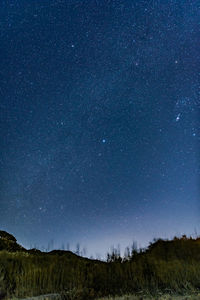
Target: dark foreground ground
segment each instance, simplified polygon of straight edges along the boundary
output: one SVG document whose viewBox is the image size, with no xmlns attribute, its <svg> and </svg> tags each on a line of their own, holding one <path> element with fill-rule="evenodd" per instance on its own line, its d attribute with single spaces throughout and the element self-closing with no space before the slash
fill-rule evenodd
<svg viewBox="0 0 200 300">
<path fill-rule="evenodd" d="M 126 295 L 119 297 L 118 296 L 114 297 L 99 298 L 95 300 L 154 300 L 152 299 L 159 300 L 200 300 L 200 294 L 190 295 L 181 296 L 173 295 L 169 295 L 165 294 L 167 295 L 149 296 L 145 295 L 141 296 L 137 295 Z M 59 295 L 56 294 L 52 295 L 46 295 L 35 297 L 26 298 L 22 299 L 13 298 L 10 300 L 60 300 L 64 299 Z"/>
<path fill-rule="evenodd" d="M 159 300 L 174 300 L 199 300 L 200 298 L 200 294 L 195 294 L 197 295 L 189 295 L 181 296 L 173 295 L 169 295 L 151 296 L 143 296 L 131 295 L 127 295 L 120 297 L 114 297 L 116 298 L 111 297 L 98 299 L 99 300 L 154 300 L 152 299 Z"/>
</svg>

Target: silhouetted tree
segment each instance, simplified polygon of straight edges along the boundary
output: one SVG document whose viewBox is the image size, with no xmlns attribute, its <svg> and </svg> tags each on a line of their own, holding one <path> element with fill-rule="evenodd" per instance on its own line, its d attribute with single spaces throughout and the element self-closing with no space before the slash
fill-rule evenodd
<svg viewBox="0 0 200 300">
<path fill-rule="evenodd" d="M 125 248 L 124 259 L 126 260 L 130 260 L 131 256 L 130 248 L 128 247 Z"/>
<path fill-rule="evenodd" d="M 133 241 L 131 248 L 131 258 L 132 258 L 138 254 L 137 243 L 138 242 Z"/>
<path fill-rule="evenodd" d="M 80 255 L 80 244 L 78 243 L 77 242 L 76 249 L 75 253 L 78 255 Z"/>
</svg>

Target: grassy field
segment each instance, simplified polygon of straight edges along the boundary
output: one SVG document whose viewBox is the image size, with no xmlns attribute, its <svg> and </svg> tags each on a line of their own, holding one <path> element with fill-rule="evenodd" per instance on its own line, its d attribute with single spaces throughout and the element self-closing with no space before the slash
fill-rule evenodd
<svg viewBox="0 0 200 300">
<path fill-rule="evenodd" d="M 132 254 L 121 257 L 118 252 L 114 251 L 108 255 L 106 262 L 92 260 L 78 256 L 72 252 L 56 250 L 48 253 L 33 249 L 29 251 L 25 249 L 21 249 L 19 245 L 14 242 L 0 238 L 0 299 L 10 300 L 14 297 L 22 299 L 39 295 L 50 294 L 61 294 L 61 300 L 92 300 L 96 299 L 107 300 L 145 300 L 156 299 L 165 300 L 174 299 L 178 300 L 185 299 L 200 299 L 200 238 L 194 239 L 183 236 L 182 238 L 175 238 L 170 241 L 160 239 L 155 241 L 145 250 L 132 250 Z M 114 297 L 109 299 L 107 295 L 132 295 L 133 296 Z M 149 297 L 153 294 L 161 296 Z M 173 296 L 182 294 L 188 296 Z"/>
<path fill-rule="evenodd" d="M 148 296 L 142 295 L 144 296 L 134 295 L 125 295 L 121 297 L 111 297 L 99 298 L 95 300 L 154 300 L 152 299 L 159 300 L 200 300 L 200 294 L 190 295 L 181 296 L 175 295 L 169 295 L 165 294 L 167 295 L 153 296 Z M 35 297 L 26 298 L 22 299 L 16 298 L 8 299 L 11 300 L 62 300 L 62 297 L 58 295 L 54 294 L 55 295 L 46 295 Z"/>
<path fill-rule="evenodd" d="M 175 296 L 170 295 L 152 296 L 144 296 L 132 295 L 125 295 L 121 297 L 114 297 L 100 298 L 95 300 L 154 300 L 152 299 L 159 300 L 200 300 L 200 294 L 196 294 L 198 295 L 189 295 L 181 296 L 173 295 Z M 8 299 L 11 300 L 64 300 L 58 295 L 45 295 L 43 296 L 33 297 L 22 299 L 16 298 Z M 70 300 L 72 300 L 71 297 Z"/>
<path fill-rule="evenodd" d="M 43 296 L 33 297 L 26 298 L 20 299 L 22 298 L 18 298 L 6 299 L 9 300 L 62 300 L 61 296 L 57 295 L 58 296 L 54 295 L 41 295 Z"/>
</svg>

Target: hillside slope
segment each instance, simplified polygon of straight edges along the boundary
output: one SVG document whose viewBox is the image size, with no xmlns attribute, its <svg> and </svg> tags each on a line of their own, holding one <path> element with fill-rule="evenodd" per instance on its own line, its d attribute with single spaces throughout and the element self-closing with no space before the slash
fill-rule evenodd
<svg viewBox="0 0 200 300">
<path fill-rule="evenodd" d="M 108 257 L 108 261 L 104 262 L 81 257 L 69 251 L 54 250 L 47 253 L 35 249 L 27 250 L 19 245 L 15 240 L 8 237 L 0 237 L 0 299 L 16 297 L 23 298 L 27 296 L 32 296 L 48 294 L 60 294 L 65 299 L 88 300 L 110 295 L 135 294 L 143 292 L 155 295 L 161 293 L 172 293 L 187 294 L 194 291 L 198 292 L 200 288 L 200 238 L 192 239 L 185 236 L 181 238 L 175 238 L 171 241 L 159 239 L 150 244 L 147 249 L 142 249 L 137 251 L 133 248 L 130 255 L 122 258 L 115 250 Z"/>
</svg>

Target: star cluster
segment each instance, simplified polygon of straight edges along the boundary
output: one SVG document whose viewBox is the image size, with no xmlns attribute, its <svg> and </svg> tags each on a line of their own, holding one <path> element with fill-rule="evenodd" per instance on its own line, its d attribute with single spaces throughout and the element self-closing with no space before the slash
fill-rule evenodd
<svg viewBox="0 0 200 300">
<path fill-rule="evenodd" d="M 1 120 L 0 227 L 14 234 L 22 244 L 28 247 L 32 244 L 42 247 L 54 239 L 54 247 L 69 243 L 73 246 L 78 242 L 88 249 L 89 253 L 103 255 L 111 245 L 121 244 L 122 248 L 136 239 L 142 247 L 155 237 L 172 237 L 176 234 L 190 234 L 199 228 L 199 159 L 198 154 L 200 137 L 199 128 L 200 85 L 199 80 L 200 55 L 199 22 L 199 2 L 195 0 L 140 1 L 104 0 L 56 0 L 38 1 L 12 0 L 1 2 L 0 23 L 1 58 L 0 65 Z"/>
</svg>

